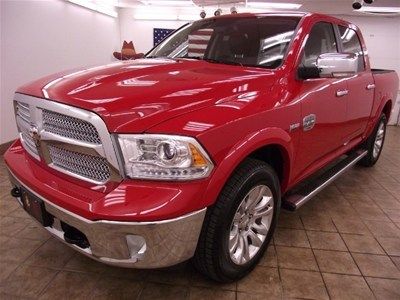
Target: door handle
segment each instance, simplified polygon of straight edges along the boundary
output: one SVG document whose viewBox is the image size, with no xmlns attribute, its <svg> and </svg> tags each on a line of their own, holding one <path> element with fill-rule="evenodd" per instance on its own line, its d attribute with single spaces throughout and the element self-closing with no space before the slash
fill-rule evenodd
<svg viewBox="0 0 400 300">
<path fill-rule="evenodd" d="M 376 85 L 374 84 L 368 84 L 366 87 L 367 90 L 371 90 L 375 89 Z"/>
<path fill-rule="evenodd" d="M 336 92 L 336 96 L 338 97 L 342 97 L 346 95 L 348 95 L 349 91 L 350 90 L 344 89 L 346 90 L 339 90 Z"/>
</svg>

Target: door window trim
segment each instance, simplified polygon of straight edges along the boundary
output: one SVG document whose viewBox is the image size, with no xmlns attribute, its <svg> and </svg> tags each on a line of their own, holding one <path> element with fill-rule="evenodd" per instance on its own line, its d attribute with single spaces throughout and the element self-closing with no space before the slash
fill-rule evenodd
<svg viewBox="0 0 400 300">
<path fill-rule="evenodd" d="M 308 32 L 307 34 L 307 38 L 302 42 L 302 47 L 300 51 L 300 55 L 298 57 L 295 68 L 296 72 L 295 71 L 296 76 L 296 80 L 300 80 L 298 76 L 298 70 L 300 67 L 302 63 L 305 53 L 305 48 L 310 37 L 310 35 L 315 26 L 319 24 L 319 23 L 323 23 L 331 25 L 333 31 L 334 37 L 336 43 L 336 47 L 337 53 L 342 53 L 341 50 L 341 46 L 340 35 L 336 30 L 340 31 L 339 30 L 338 28 L 336 29 L 337 24 L 327 21 L 322 20 L 318 20 L 312 24 L 311 28 Z M 311 78 L 309 79 L 301 80 L 302 81 L 315 80 L 319 80 L 324 79 L 322 80 L 326 80 L 329 78 Z"/>
<path fill-rule="evenodd" d="M 367 70 L 366 58 L 362 43 L 359 35 L 358 31 L 346 25 L 338 24 L 333 24 L 335 29 L 335 33 L 336 39 L 338 44 L 337 44 L 340 51 L 339 53 L 347 53 L 345 52 L 344 51 L 344 47 L 342 42 L 341 37 L 339 26 L 341 26 L 349 29 L 354 31 L 356 35 L 357 39 L 359 43 L 362 54 L 363 60 L 363 70 L 357 72 L 357 74 L 360 74 L 366 72 Z"/>
</svg>

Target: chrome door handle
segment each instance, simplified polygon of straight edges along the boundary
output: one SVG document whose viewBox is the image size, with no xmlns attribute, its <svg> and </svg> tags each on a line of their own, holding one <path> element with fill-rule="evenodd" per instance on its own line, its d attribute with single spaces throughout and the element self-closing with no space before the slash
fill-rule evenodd
<svg viewBox="0 0 400 300">
<path fill-rule="evenodd" d="M 375 89 L 376 85 L 374 84 L 368 84 L 366 87 L 367 90 L 370 90 Z"/>
<path fill-rule="evenodd" d="M 344 89 L 346 90 L 339 90 L 336 92 L 336 96 L 338 97 L 342 97 L 346 95 L 348 95 L 349 91 L 350 90 Z"/>
</svg>

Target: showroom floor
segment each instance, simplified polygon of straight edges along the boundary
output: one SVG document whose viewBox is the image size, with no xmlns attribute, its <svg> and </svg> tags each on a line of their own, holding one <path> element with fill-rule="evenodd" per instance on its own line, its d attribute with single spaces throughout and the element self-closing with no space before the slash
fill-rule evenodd
<svg viewBox="0 0 400 300">
<path fill-rule="evenodd" d="M 183 298 L 198 299 L 252 299 L 283 298 L 332 299 L 363 298 L 400 299 L 400 128 L 390 127 L 385 147 L 379 163 L 373 169 L 354 168 L 295 213 L 282 212 L 273 242 L 260 264 L 248 277 L 236 283 L 221 285 L 208 281 L 197 273 L 189 263 L 165 270 L 134 270 L 111 267 L 96 262 L 76 253 L 68 247 L 52 238 L 32 221 L 9 194 L 9 187 L 3 160 L 0 161 L 0 194 L 0 240 L 0 290 L 2 299 L 17 298 L 46 298 L 50 299 L 79 298 L 179 299 Z"/>
</svg>

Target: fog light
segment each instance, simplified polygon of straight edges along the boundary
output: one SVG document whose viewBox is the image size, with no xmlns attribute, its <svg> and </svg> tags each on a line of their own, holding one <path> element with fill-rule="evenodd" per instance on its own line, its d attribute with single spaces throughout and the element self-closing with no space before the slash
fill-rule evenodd
<svg viewBox="0 0 400 300">
<path fill-rule="evenodd" d="M 131 258 L 134 258 L 140 260 L 143 256 L 146 251 L 146 243 L 145 239 L 141 236 L 135 235 L 127 235 L 126 238 Z"/>
</svg>

